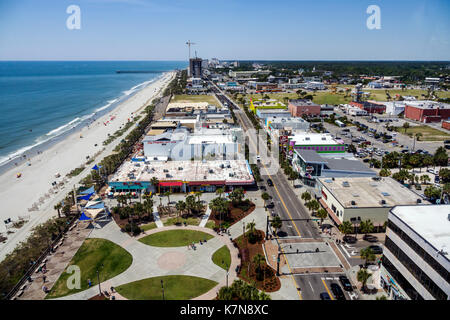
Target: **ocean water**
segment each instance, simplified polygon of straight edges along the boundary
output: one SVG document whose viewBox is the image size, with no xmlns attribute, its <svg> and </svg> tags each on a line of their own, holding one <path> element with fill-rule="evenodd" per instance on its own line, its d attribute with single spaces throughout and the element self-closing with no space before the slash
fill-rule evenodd
<svg viewBox="0 0 450 320">
<path fill-rule="evenodd" d="M 89 122 L 91 118 L 96 117 L 123 101 L 168 71 L 186 68 L 187 62 L 178 61 L 60 61 L 0 62 L 0 166 L 15 160 L 25 152 L 34 150 Z M 149 71 L 152 73 L 115 73 L 119 70 L 124 71 Z"/>
</svg>

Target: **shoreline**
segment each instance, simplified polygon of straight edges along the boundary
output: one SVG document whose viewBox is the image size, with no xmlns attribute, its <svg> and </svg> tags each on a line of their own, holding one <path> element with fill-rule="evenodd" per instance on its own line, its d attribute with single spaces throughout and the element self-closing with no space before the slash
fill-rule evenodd
<svg viewBox="0 0 450 320">
<path fill-rule="evenodd" d="M 0 163 L 0 176 L 9 170 L 21 165 L 58 143 L 62 141 L 72 134 L 79 132 L 84 128 L 97 121 L 112 111 L 142 90 L 163 78 L 172 71 L 167 72 L 162 72 L 162 74 L 153 79 L 145 81 L 123 92 L 134 91 L 127 95 L 123 93 L 118 97 L 111 100 L 107 101 L 105 105 L 92 111 L 92 112 L 78 118 L 78 117 L 48 132 L 46 135 L 50 135 L 52 132 L 56 132 L 67 126 L 68 127 L 79 118 L 81 121 L 75 124 L 70 128 L 57 135 L 48 137 L 50 138 L 41 142 L 35 142 L 40 138 L 45 137 L 43 136 L 37 137 L 34 144 L 30 144 L 20 148 L 10 154 L 0 157 L 3 158 L 9 158 Z M 136 89 L 141 86 L 143 88 Z"/>
<path fill-rule="evenodd" d="M 174 77 L 176 72 L 172 71 L 163 74 L 163 76 L 128 97 L 114 108 L 110 110 L 96 120 L 93 124 L 83 127 L 78 131 L 72 133 L 32 158 L 31 167 L 24 163 L 10 169 L 0 175 L 0 191 L 3 209 L 0 213 L 0 233 L 6 233 L 7 229 L 3 221 L 9 218 L 13 221 L 17 221 L 21 216 L 29 221 L 19 229 L 13 229 L 14 233 L 4 235 L 9 239 L 4 243 L 0 244 L 0 261 L 22 241 L 26 239 L 34 227 L 57 215 L 57 211 L 53 208 L 55 204 L 62 200 L 68 192 L 72 190 L 79 181 L 90 173 L 92 166 L 106 156 L 112 153 L 116 145 L 122 140 L 120 136 L 104 147 L 103 142 L 108 138 L 108 134 L 112 135 L 125 125 L 127 121 L 132 121 L 131 117 L 139 114 L 154 99 L 161 96 L 163 91 Z M 81 166 L 85 166 L 84 170 L 75 177 L 65 177 L 70 171 Z M 87 156 L 92 157 L 96 155 L 95 161 L 86 166 Z M 121 137 L 125 137 L 134 128 L 133 124 Z M 54 189 L 51 184 L 54 181 L 63 185 Z M 29 211 L 33 204 L 38 204 L 38 210 Z M 18 172 L 22 172 L 22 177 L 16 178 Z M 60 173 L 60 177 L 56 178 L 54 173 Z M 103 123 L 109 121 L 107 125 Z"/>
</svg>

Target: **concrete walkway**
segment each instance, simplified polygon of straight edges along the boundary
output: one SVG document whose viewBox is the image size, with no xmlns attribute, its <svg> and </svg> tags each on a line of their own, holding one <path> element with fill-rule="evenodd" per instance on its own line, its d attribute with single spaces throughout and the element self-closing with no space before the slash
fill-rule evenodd
<svg viewBox="0 0 450 320">
<path fill-rule="evenodd" d="M 211 210 L 209 206 L 208 206 L 206 211 L 202 218 L 200 223 L 199 226 L 200 227 L 204 228 L 209 219 L 211 212 Z"/>
<path fill-rule="evenodd" d="M 157 207 L 159 206 L 155 205 L 153 207 L 153 215 L 155 223 L 158 228 L 160 228 L 164 227 L 164 226 L 160 218 Z"/>
<path fill-rule="evenodd" d="M 195 226 L 179 227 L 175 226 L 163 227 L 150 230 L 135 238 L 130 237 L 128 234 L 121 232 L 119 227 L 114 223 L 110 223 L 101 229 L 97 229 L 93 230 L 89 237 L 92 238 L 101 238 L 109 240 L 119 245 L 130 253 L 133 257 L 133 261 L 131 265 L 127 270 L 113 278 L 101 283 L 102 290 L 108 289 L 112 286 L 117 287 L 123 284 L 152 277 L 170 275 L 183 275 L 194 276 L 209 279 L 218 282 L 218 285 L 211 290 L 196 299 L 213 299 L 216 295 L 220 287 L 224 286 L 226 281 L 226 271 L 213 263 L 211 258 L 214 252 L 226 244 L 230 251 L 232 259 L 230 269 L 229 284 L 236 278 L 235 268 L 239 264 L 238 251 L 233 245 L 229 238 L 225 236 L 219 236 L 212 230 Z M 197 244 L 197 250 L 188 249 L 186 246 L 168 248 L 148 246 L 138 241 L 141 238 L 154 233 L 175 229 L 180 230 L 184 229 L 201 231 L 215 236 L 202 245 Z M 58 300 L 86 300 L 98 294 L 98 286 L 94 286 L 86 290 L 66 297 L 58 298 Z"/>
</svg>

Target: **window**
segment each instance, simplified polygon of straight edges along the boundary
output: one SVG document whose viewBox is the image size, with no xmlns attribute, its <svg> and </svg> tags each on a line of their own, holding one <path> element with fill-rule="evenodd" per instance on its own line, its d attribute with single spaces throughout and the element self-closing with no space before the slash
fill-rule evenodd
<svg viewBox="0 0 450 320">
<path fill-rule="evenodd" d="M 336 214 L 336 210 L 337 210 L 335 206 L 334 205 L 333 203 L 331 207 L 334 213 L 335 212 Z"/>
<path fill-rule="evenodd" d="M 413 240 L 402 230 L 390 220 L 388 220 L 388 228 L 390 229 L 398 236 L 415 252 L 426 262 L 442 277 L 448 282 L 450 282 L 450 274 L 448 270 L 437 261 L 427 252 Z"/>
<path fill-rule="evenodd" d="M 413 260 L 402 251 L 390 238 L 386 236 L 385 245 L 400 262 L 427 290 L 435 299 L 440 300 L 447 300 L 447 295 L 441 288 L 437 286 L 429 276 L 420 268 L 415 264 Z"/>
</svg>

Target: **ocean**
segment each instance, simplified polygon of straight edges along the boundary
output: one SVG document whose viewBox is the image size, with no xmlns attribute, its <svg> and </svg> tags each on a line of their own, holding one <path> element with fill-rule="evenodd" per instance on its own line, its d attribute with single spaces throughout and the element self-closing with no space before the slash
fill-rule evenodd
<svg viewBox="0 0 450 320">
<path fill-rule="evenodd" d="M 41 61 L 0 61 L 0 166 L 13 161 L 25 152 L 35 150 L 45 146 L 87 123 L 94 117 L 99 117 L 159 77 L 165 72 L 177 69 L 187 68 L 187 62 L 177 61 Z M 119 73 L 115 71 L 146 71 L 149 73 Z"/>
</svg>

